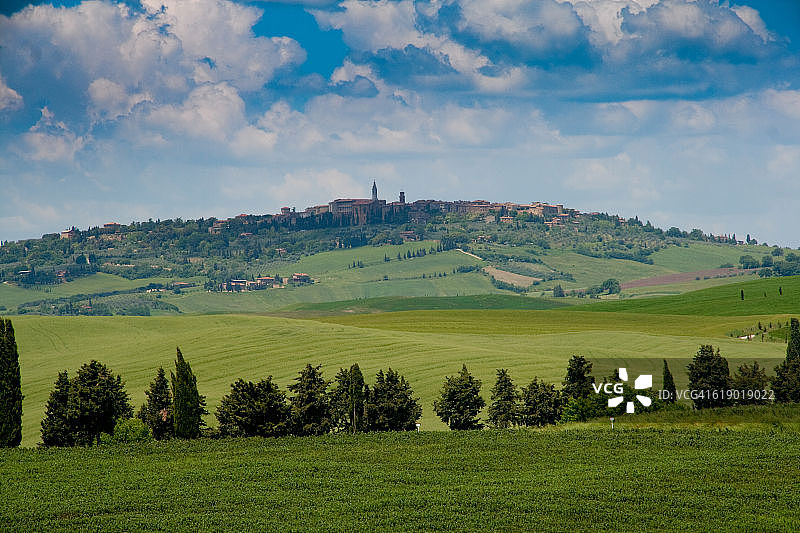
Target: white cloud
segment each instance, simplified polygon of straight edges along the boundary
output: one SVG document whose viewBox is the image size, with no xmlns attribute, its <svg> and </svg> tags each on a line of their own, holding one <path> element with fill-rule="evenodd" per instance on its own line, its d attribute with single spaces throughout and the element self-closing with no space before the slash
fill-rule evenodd
<svg viewBox="0 0 800 533">
<path fill-rule="evenodd" d="M 6 85 L 2 77 L 0 75 L 0 112 L 14 110 L 22 107 L 23 99 L 17 92 Z"/>
<path fill-rule="evenodd" d="M 800 119 L 800 91 L 794 90 L 773 90 L 771 89 L 764 92 L 764 98 L 769 106 L 781 113 L 791 117 Z"/>
<path fill-rule="evenodd" d="M 41 119 L 26 133 L 22 137 L 24 147 L 23 152 L 24 157 L 35 161 L 58 162 L 72 161 L 75 155 L 83 146 L 85 139 L 77 136 L 67 128 L 63 122 L 56 121 L 53 113 L 45 106 L 41 111 Z"/>
<path fill-rule="evenodd" d="M 636 206 L 659 198 L 660 194 L 656 187 L 650 169 L 643 165 L 635 163 L 630 155 L 624 152 L 613 157 L 605 158 L 591 158 L 583 160 L 578 160 L 575 170 L 565 181 L 567 187 L 574 190 L 604 196 L 611 196 L 631 202 Z"/>
<path fill-rule="evenodd" d="M 58 8 L 47 5 L 31 6 L 8 17 L 0 17 L 0 67 L 23 95 L 31 94 L 34 98 L 51 99 L 53 86 L 79 100 L 79 95 L 90 93 L 90 111 L 95 117 L 110 118 L 124 114 L 136 103 L 146 99 L 158 103 L 171 103 L 182 98 L 198 84 L 225 82 L 241 91 L 257 91 L 273 78 L 279 69 L 304 61 L 305 53 L 297 42 L 285 37 L 256 37 L 251 29 L 261 16 L 261 10 L 226 0 L 143 0 L 144 12 L 132 10 L 124 5 L 101 1 L 85 1 L 72 8 Z"/>
<path fill-rule="evenodd" d="M 121 85 L 105 78 L 101 78 L 93 81 L 89 86 L 88 91 L 91 100 L 90 111 L 95 120 L 102 119 L 114 119 L 120 116 L 127 115 L 135 105 L 152 100 L 150 95 L 146 93 L 129 94 L 127 90 Z"/>
<path fill-rule="evenodd" d="M 775 36 L 767 28 L 765 23 L 761 17 L 758 11 L 746 5 L 740 6 L 732 6 L 731 8 L 748 27 L 765 42 L 775 40 Z"/>
<path fill-rule="evenodd" d="M 281 182 L 270 187 L 270 194 L 284 203 L 294 203 L 302 206 L 320 203 L 329 201 L 333 198 L 362 197 L 365 195 L 365 187 L 348 174 L 332 168 L 326 169 L 304 169 L 285 174 Z"/>
<path fill-rule="evenodd" d="M 226 83 L 214 84 L 200 86 L 193 90 L 184 102 L 179 105 L 166 105 L 152 110 L 148 115 L 147 121 L 153 124 L 192 137 L 207 139 L 217 141 L 225 141 L 246 125 L 244 113 L 245 105 L 235 88 Z"/>
<path fill-rule="evenodd" d="M 772 176 L 781 179 L 787 179 L 790 183 L 795 184 L 798 171 L 800 168 L 800 146 L 796 146 L 778 145 L 773 148 L 771 155 L 767 163 L 767 169 Z"/>
</svg>

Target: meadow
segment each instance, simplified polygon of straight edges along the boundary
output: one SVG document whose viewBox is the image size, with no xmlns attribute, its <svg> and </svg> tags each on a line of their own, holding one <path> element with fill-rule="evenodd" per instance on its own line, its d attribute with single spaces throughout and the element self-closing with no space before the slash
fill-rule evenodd
<svg viewBox="0 0 800 533">
<path fill-rule="evenodd" d="M 800 276 L 789 276 L 754 280 L 712 287 L 679 295 L 673 295 L 654 298 L 630 299 L 602 302 L 580 308 L 587 311 L 637 313 L 672 315 L 719 316 L 735 316 L 798 313 L 800 309 Z"/>
<path fill-rule="evenodd" d="M 176 345 L 180 346 L 198 378 L 199 391 L 207 396 L 211 412 L 236 378 L 255 380 L 272 375 L 281 386 L 287 386 L 306 363 L 321 364 L 327 379 L 332 379 L 338 369 L 358 362 L 370 383 L 378 369 L 391 367 L 407 377 L 423 405 L 423 429 L 446 429 L 432 411 L 431 405 L 445 377 L 456 373 L 464 362 L 483 383 L 487 399 L 498 368 L 508 368 L 517 383 L 523 386 L 535 376 L 560 385 L 570 355 L 619 360 L 649 358 L 684 359 L 693 355 L 700 344 L 713 344 L 732 360 L 775 359 L 784 357 L 785 344 L 740 341 L 726 336 L 730 330 L 752 326 L 759 317 L 724 317 L 664 316 L 640 313 L 601 313 L 563 309 L 541 310 L 513 309 L 480 310 L 454 309 L 322 316 L 305 319 L 254 315 L 209 315 L 146 317 L 19 317 L 14 319 L 20 351 L 24 393 L 23 444 L 30 447 L 39 441 L 39 424 L 49 392 L 60 369 L 73 371 L 93 358 L 102 361 L 123 376 L 135 404 L 139 406 L 159 364 L 172 369 Z M 683 379 L 673 366 L 679 385 Z"/>
<path fill-rule="evenodd" d="M 800 519 L 796 466 L 800 456 L 800 436 L 794 431 L 724 431 L 659 429 L 613 430 L 601 428 L 462 432 L 421 432 L 300 438 L 181 441 L 117 447 L 0 451 L 0 517 L 5 531 L 156 530 L 406 531 L 475 530 L 510 531 L 785 531 L 797 529 Z"/>
</svg>

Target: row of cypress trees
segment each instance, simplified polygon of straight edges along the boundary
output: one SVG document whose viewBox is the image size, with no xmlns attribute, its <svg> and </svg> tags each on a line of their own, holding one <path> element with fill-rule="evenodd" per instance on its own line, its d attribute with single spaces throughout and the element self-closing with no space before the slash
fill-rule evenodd
<svg viewBox="0 0 800 533">
<path fill-rule="evenodd" d="M 46 446 L 67 446 L 100 444 L 102 434 L 114 434 L 119 422 L 133 417 L 133 408 L 120 376 L 113 373 L 106 365 L 94 360 L 81 366 L 71 379 L 65 370 L 59 374 L 46 406 L 45 416 L 41 424 L 42 443 Z M 194 438 L 199 436 L 202 425 L 202 415 L 206 414 L 204 397 L 198 393 L 195 376 L 178 347 L 175 363 L 175 372 L 171 374 L 171 391 L 163 367 L 159 368 L 156 378 L 146 393 L 147 400 L 138 413 L 139 418 L 149 427 L 156 438 L 178 437 L 183 438 Z"/>
<path fill-rule="evenodd" d="M 0 318 L 0 447 L 15 447 L 20 445 L 22 434 L 22 403 L 23 397 L 21 387 L 21 379 L 18 348 L 16 343 L 15 334 L 11 320 Z"/>
</svg>

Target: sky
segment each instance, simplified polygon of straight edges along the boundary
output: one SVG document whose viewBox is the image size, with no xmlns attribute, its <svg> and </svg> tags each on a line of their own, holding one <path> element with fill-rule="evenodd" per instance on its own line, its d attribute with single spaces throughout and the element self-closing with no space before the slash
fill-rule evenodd
<svg viewBox="0 0 800 533">
<path fill-rule="evenodd" d="M 0 1 L 0 241 L 33 238 L 73 226 L 83 229 L 112 222 L 275 213 L 284 205 L 301 209 L 342 197 L 369 197 L 374 178 L 381 198 L 434 199 L 561 203 L 585 211 L 602 211 L 651 221 L 658 226 L 753 237 L 770 244 L 800 247 L 800 2 L 793 0 L 285 0 L 279 3 L 253 0 L 61 0 L 31 5 L 22 0 Z"/>
</svg>

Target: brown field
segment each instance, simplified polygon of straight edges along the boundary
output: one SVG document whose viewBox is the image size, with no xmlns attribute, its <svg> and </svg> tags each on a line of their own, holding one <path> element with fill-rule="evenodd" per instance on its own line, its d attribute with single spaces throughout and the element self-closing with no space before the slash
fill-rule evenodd
<svg viewBox="0 0 800 533">
<path fill-rule="evenodd" d="M 509 272 L 492 267 L 484 267 L 483 271 L 487 273 L 496 279 L 503 282 L 515 285 L 516 287 L 526 288 L 530 286 L 536 281 L 540 281 L 540 279 L 532 277 Z"/>
</svg>

